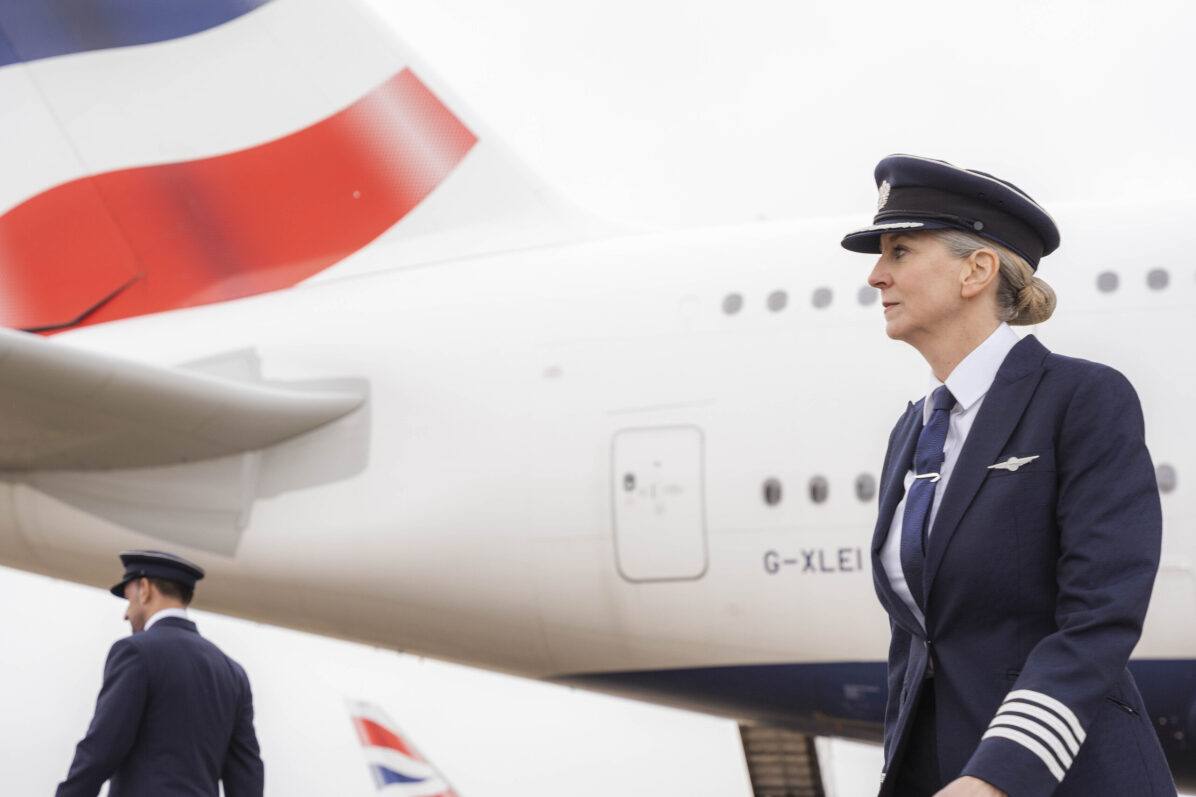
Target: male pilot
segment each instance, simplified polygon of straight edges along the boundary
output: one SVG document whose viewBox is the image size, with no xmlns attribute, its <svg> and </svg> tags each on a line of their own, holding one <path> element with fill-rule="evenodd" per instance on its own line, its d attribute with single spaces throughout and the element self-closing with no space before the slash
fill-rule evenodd
<svg viewBox="0 0 1196 797">
<path fill-rule="evenodd" d="M 262 797 L 264 773 L 253 725 L 253 707 L 249 682 L 243 668 L 202 637 L 186 613 L 197 581 L 205 576 L 201 567 L 170 553 L 139 550 L 119 554 L 126 569 L 121 581 L 110 590 L 129 601 L 125 616 L 134 634 L 115 643 L 110 650 L 93 720 L 77 750 L 67 778 L 58 786 L 57 797 L 95 797 L 105 781 L 110 781 L 109 797 L 219 797 L 219 781 L 223 781 L 225 797 Z"/>
</svg>

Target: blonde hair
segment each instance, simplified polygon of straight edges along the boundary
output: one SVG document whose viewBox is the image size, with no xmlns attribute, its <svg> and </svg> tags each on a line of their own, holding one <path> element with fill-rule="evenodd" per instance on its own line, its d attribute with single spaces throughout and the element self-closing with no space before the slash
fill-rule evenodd
<svg viewBox="0 0 1196 797">
<path fill-rule="evenodd" d="M 1001 245 L 968 232 L 952 229 L 944 229 L 930 232 L 946 245 L 954 257 L 965 258 L 981 248 L 993 249 L 999 255 L 999 280 L 997 294 L 999 319 L 1013 325 L 1031 325 L 1041 323 L 1049 319 L 1055 310 L 1057 299 L 1055 292 L 1045 281 L 1035 275 L 1033 270 L 1024 258 Z"/>
</svg>

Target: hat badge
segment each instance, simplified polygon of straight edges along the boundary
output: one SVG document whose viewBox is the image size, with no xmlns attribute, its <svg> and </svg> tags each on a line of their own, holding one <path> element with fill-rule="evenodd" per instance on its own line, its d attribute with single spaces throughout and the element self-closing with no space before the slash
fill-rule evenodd
<svg viewBox="0 0 1196 797">
<path fill-rule="evenodd" d="M 890 196 L 891 186 L 889 182 L 886 180 L 880 184 L 877 205 L 877 211 L 883 210 Z"/>
</svg>

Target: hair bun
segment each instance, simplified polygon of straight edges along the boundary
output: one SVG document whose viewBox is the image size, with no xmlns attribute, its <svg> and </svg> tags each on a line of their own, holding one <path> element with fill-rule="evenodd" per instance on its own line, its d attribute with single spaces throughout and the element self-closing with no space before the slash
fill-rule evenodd
<svg viewBox="0 0 1196 797">
<path fill-rule="evenodd" d="M 1057 298 L 1053 289 L 1044 280 L 1034 275 L 1018 292 L 1016 312 L 1015 318 L 1009 323 L 1016 325 L 1032 325 L 1044 322 L 1051 317 L 1057 304 Z"/>
</svg>

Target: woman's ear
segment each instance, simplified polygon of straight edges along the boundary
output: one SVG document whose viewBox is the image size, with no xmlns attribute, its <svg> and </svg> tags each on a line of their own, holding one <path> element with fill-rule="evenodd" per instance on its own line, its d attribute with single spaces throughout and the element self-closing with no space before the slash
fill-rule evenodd
<svg viewBox="0 0 1196 797">
<path fill-rule="evenodd" d="M 989 286 L 993 284 L 999 273 L 1000 264 L 999 257 L 994 250 L 987 248 L 981 248 L 970 254 L 965 261 L 965 266 L 961 272 L 961 295 L 965 298 L 972 298 L 984 292 Z"/>
</svg>

